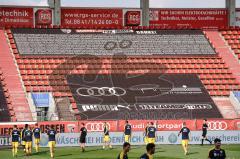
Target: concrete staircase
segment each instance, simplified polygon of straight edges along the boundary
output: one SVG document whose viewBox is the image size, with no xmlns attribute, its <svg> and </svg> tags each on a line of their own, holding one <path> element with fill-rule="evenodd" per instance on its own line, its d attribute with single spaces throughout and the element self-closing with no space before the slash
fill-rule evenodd
<svg viewBox="0 0 240 159">
<path fill-rule="evenodd" d="M 7 38 L 6 38 L 4 30 L 0 30 L 0 42 L 1 40 L 0 47 L 0 66 L 5 78 L 6 88 L 7 88 L 12 101 L 11 100 L 13 108 L 13 109 L 15 113 L 15 117 L 12 118 L 15 118 L 11 120 L 15 121 L 32 121 L 32 114 L 29 108 L 29 107 L 26 96 L 23 86 L 21 82 L 21 78 L 16 64 L 15 63 L 13 55 L 8 44 Z"/>
<path fill-rule="evenodd" d="M 218 108 L 224 119 L 232 119 L 239 118 L 239 116 L 236 111 L 234 107 L 231 103 L 229 98 L 227 97 L 213 97 L 213 99 Z"/>
<path fill-rule="evenodd" d="M 59 118 L 59 120 L 70 121 L 71 121 L 75 120 L 74 115 L 70 110 L 71 106 L 71 104 L 69 98 L 65 97 L 66 98 L 57 98 L 55 102 L 56 104 L 57 109 Z"/>
</svg>

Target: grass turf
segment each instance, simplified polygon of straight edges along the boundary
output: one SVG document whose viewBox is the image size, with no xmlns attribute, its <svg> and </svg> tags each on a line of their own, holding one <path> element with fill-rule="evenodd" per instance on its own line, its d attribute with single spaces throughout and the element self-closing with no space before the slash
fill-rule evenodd
<svg viewBox="0 0 240 159">
<path fill-rule="evenodd" d="M 56 148 L 55 157 L 57 159 L 116 159 L 118 154 L 121 150 L 121 146 L 115 146 L 110 150 L 111 149 L 102 150 L 101 147 L 87 147 L 86 152 L 81 152 L 79 147 L 72 147 Z M 209 149 L 213 148 L 213 146 L 206 145 L 202 146 L 198 145 L 190 145 L 190 154 L 187 156 L 184 155 L 183 152 L 181 145 L 157 145 L 156 150 L 154 157 L 154 159 L 206 159 L 208 154 Z M 39 159 L 46 159 L 50 158 L 48 148 L 41 148 L 39 153 L 37 155 L 34 150 L 32 156 L 26 157 L 24 156 L 23 151 L 22 149 L 19 150 L 18 157 L 16 158 Z M 228 159 L 240 159 L 240 145 L 223 145 L 222 148 L 224 148 L 226 152 Z M 144 153 L 145 151 L 145 146 L 132 146 L 130 151 L 128 155 L 129 159 L 139 159 L 140 155 Z M 11 149 L 0 149 L 0 158 L 5 159 L 11 159 L 12 157 Z"/>
</svg>

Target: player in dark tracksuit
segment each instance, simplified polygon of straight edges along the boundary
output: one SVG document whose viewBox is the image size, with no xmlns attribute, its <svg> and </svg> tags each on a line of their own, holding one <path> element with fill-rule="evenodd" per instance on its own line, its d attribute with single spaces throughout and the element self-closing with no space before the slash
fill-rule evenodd
<svg viewBox="0 0 240 159">
<path fill-rule="evenodd" d="M 217 138 L 214 140 L 215 148 L 209 151 L 208 159 L 224 159 L 226 158 L 226 154 L 224 149 L 221 149 L 221 140 Z"/>
<path fill-rule="evenodd" d="M 205 119 L 203 120 L 202 131 L 202 140 L 201 145 L 203 145 L 204 140 L 208 141 L 211 145 L 213 143 L 208 139 L 207 138 L 207 130 L 208 128 L 207 119 Z"/>
<path fill-rule="evenodd" d="M 25 152 L 25 147 L 26 143 L 25 136 L 24 137 L 25 133 L 26 129 L 27 131 L 28 125 L 29 124 L 25 124 L 25 128 L 22 130 L 21 135 L 21 139 L 22 143 L 21 143 L 23 147 L 23 148 Z"/>
<path fill-rule="evenodd" d="M 129 142 L 128 143 L 130 142 L 131 134 L 131 126 L 128 122 L 127 120 L 124 128 L 124 138 L 125 142 Z"/>
<path fill-rule="evenodd" d="M 153 159 L 153 155 L 155 152 L 155 144 L 153 143 L 149 143 L 149 145 L 148 143 L 146 147 L 147 153 L 143 154 L 140 158 L 141 159 Z"/>
<path fill-rule="evenodd" d="M 128 159 L 128 157 L 127 153 L 129 152 L 130 148 L 130 144 L 127 142 L 126 141 L 123 145 L 123 149 L 118 156 L 118 158 L 116 159 Z"/>
<path fill-rule="evenodd" d="M 81 134 L 80 135 L 80 145 L 83 153 L 84 151 L 85 153 L 85 147 L 87 132 L 87 130 L 84 123 L 82 123 L 82 126 L 80 130 Z"/>
</svg>

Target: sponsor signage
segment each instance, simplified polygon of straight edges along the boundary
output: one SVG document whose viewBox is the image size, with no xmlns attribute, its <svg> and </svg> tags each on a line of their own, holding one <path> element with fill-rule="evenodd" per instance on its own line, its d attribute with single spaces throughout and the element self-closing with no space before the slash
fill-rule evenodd
<svg viewBox="0 0 240 159">
<path fill-rule="evenodd" d="M 179 131 L 182 127 L 182 123 L 185 122 L 189 128 L 189 129 L 194 130 L 196 129 L 196 121 L 194 120 L 174 120 L 174 123 L 173 120 L 153 120 L 155 121 L 147 120 L 128 120 L 132 127 L 132 131 L 144 131 L 148 123 L 153 122 L 154 122 L 154 126 L 156 127 L 158 131 Z M 118 126 L 119 124 L 119 129 L 120 131 L 124 131 L 125 122 L 124 120 L 120 120 Z"/>
<path fill-rule="evenodd" d="M 85 123 L 85 126 L 89 133 L 90 132 L 103 132 L 104 127 L 104 123 L 106 122 L 106 123 L 108 126 L 110 131 L 118 131 L 118 122 L 116 121 L 84 121 L 82 122 Z M 79 129 L 81 126 L 81 124 L 78 125 L 80 125 Z"/>
<path fill-rule="evenodd" d="M 228 14 L 227 9 L 176 9 L 151 9 L 150 12 L 150 24 L 151 26 L 170 27 L 180 27 L 201 28 L 208 28 L 227 27 L 228 25 Z"/>
<path fill-rule="evenodd" d="M 137 26 L 141 24 L 141 12 L 139 11 L 127 11 L 125 14 L 125 25 L 130 26 Z"/>
<path fill-rule="evenodd" d="M 232 120 L 216 119 L 209 119 L 207 122 L 208 126 L 208 130 L 218 130 L 222 131 L 227 130 L 238 130 L 237 122 L 238 124 L 239 120 Z M 201 130 L 202 128 L 202 120 L 197 120 L 196 124 L 196 128 L 197 130 Z"/>
<path fill-rule="evenodd" d="M 67 121 L 45 122 L 38 122 L 40 128 L 43 133 L 47 131 L 50 127 L 52 125 L 54 125 L 55 130 L 59 133 L 72 133 L 72 132 L 76 133 L 80 131 L 81 125 L 83 123 L 85 123 L 85 127 L 87 128 L 88 132 L 103 132 L 104 121 L 105 122 L 106 122 L 110 129 L 110 132 L 123 132 L 125 124 L 125 120 L 96 120 L 92 121 L 88 120 L 84 120 L 80 121 Z M 182 127 L 182 122 L 186 122 L 191 131 L 200 131 L 202 128 L 203 120 L 185 120 L 181 119 L 183 120 L 129 120 L 129 122 L 132 126 L 132 131 L 134 132 L 139 131 L 143 132 L 148 122 L 153 122 L 156 127 L 158 131 L 179 131 Z M 208 120 L 209 132 L 214 131 L 240 130 L 240 120 L 236 119 L 234 120 L 216 119 L 210 119 Z M 13 125 L 18 125 L 18 127 L 21 131 L 24 127 L 24 124 L 29 124 L 31 128 L 32 126 L 33 128 L 36 122 L 9 122 L 5 123 L 0 123 L 0 136 L 5 136 L 3 137 L 9 136 L 12 129 L 13 129 Z"/>
<path fill-rule="evenodd" d="M 12 27 L 22 27 L 24 26 L 33 27 L 33 8 L 16 8 L 0 7 L 0 27 L 7 27 L 5 26 Z"/>
<path fill-rule="evenodd" d="M 51 126 L 52 125 L 54 125 L 55 130 L 59 133 L 76 132 L 80 131 L 79 130 L 79 123 L 74 121 L 58 121 L 54 122 L 38 122 L 39 127 L 40 127 L 42 132 L 46 132 Z M 17 125 L 20 131 L 21 130 L 23 129 L 25 124 L 29 124 L 31 126 L 29 127 L 34 127 L 34 126 L 36 122 L 13 122 L 9 123 L 0 123 L 0 135 L 9 135 L 13 128 L 13 125 Z"/>
<path fill-rule="evenodd" d="M 78 122 L 72 121 L 58 121 L 54 122 L 40 122 L 39 125 L 40 127 L 42 132 L 46 132 L 50 127 L 52 125 L 54 125 L 55 130 L 59 133 L 70 132 L 78 132 L 79 130 Z"/>
<path fill-rule="evenodd" d="M 61 9 L 61 26 L 66 27 L 71 27 L 75 28 L 79 27 L 86 28 L 113 28 L 122 27 L 123 23 L 123 16 L 122 9 Z"/>
<path fill-rule="evenodd" d="M 96 119 L 100 120 L 105 119 L 111 120 L 114 119 L 129 119 L 127 120 L 136 119 L 144 119 L 148 120 L 169 119 L 213 118 L 220 118 L 222 117 L 207 91 L 202 84 L 197 75 L 193 74 L 144 74 L 136 76 L 127 76 L 124 74 L 98 75 L 68 75 L 67 80 L 80 112 L 81 112 L 81 119 Z"/>
<path fill-rule="evenodd" d="M 208 139 L 213 140 L 216 138 L 220 138 L 221 139 L 223 144 L 239 144 L 240 140 L 240 132 L 238 131 L 212 131 L 208 132 Z M 78 146 L 80 145 L 79 139 L 80 133 L 60 133 L 56 135 L 56 145 L 57 147 Z M 160 131 L 162 132 L 157 132 L 156 140 L 156 144 L 181 144 L 181 136 L 178 137 L 178 131 Z M 103 137 L 102 133 L 98 132 L 89 132 L 86 138 L 86 145 L 89 146 L 102 146 L 103 144 Z M 131 145 L 145 145 L 144 141 L 144 137 L 142 132 L 133 132 L 130 141 Z M 124 134 L 121 132 L 112 132 L 114 133 L 110 133 L 111 144 L 114 145 L 121 145 L 124 141 Z M 201 131 L 191 131 L 191 136 L 189 144 L 199 144 L 201 143 L 202 135 L 201 137 L 202 133 Z M 43 147 L 47 147 L 48 145 L 48 137 L 46 134 L 42 134 L 40 142 L 40 146 Z M 11 145 L 11 139 L 8 137 L 0 137 L 0 145 Z"/>
<path fill-rule="evenodd" d="M 37 25 L 51 25 L 52 23 L 52 10 L 50 9 L 38 9 L 35 14 L 35 21 Z"/>
</svg>

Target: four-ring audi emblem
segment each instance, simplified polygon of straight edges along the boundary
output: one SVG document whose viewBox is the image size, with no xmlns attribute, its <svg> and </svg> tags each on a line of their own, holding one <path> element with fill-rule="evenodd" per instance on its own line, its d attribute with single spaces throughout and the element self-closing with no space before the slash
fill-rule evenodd
<svg viewBox="0 0 240 159">
<path fill-rule="evenodd" d="M 208 129 L 211 130 L 226 130 L 228 127 L 227 123 L 224 121 L 209 121 L 208 124 Z"/>
<path fill-rule="evenodd" d="M 126 90 L 120 87 L 88 87 L 90 88 L 85 87 L 81 87 L 76 90 L 76 93 L 81 96 L 122 96 L 126 94 Z"/>
<path fill-rule="evenodd" d="M 102 122 L 89 122 L 87 123 L 86 124 L 86 129 L 89 131 L 93 131 L 91 132 L 97 131 L 95 132 L 99 131 L 103 131 L 104 129 L 104 123 Z M 107 123 L 109 129 L 110 131 L 110 125 L 111 124 Z"/>
</svg>

